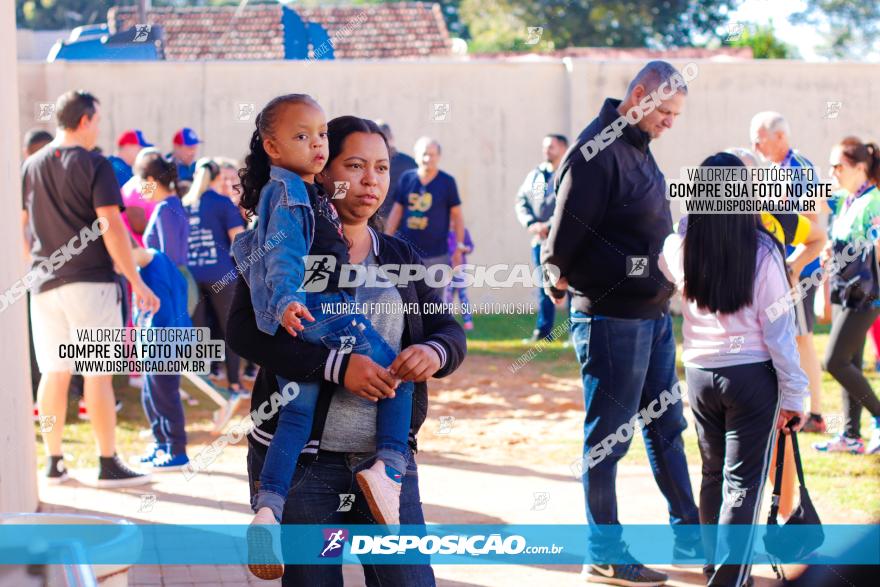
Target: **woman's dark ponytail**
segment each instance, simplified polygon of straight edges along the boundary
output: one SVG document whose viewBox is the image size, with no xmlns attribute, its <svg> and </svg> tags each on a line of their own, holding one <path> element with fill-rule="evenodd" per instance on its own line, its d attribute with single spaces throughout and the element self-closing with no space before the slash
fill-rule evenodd
<svg viewBox="0 0 880 587">
<path fill-rule="evenodd" d="M 270 178 L 270 164 L 268 156 L 263 146 L 259 128 L 259 115 L 258 117 L 257 128 L 251 137 L 249 154 L 245 157 L 245 165 L 239 172 L 241 196 L 240 205 L 246 212 L 249 217 L 253 216 L 257 207 L 261 191 Z"/>
<path fill-rule="evenodd" d="M 880 186 L 880 149 L 876 143 L 872 142 L 865 144 L 868 152 L 867 170 L 867 174 L 870 182 L 876 185 Z"/>
<path fill-rule="evenodd" d="M 263 145 L 264 138 L 271 136 L 274 128 L 279 107 L 285 104 L 302 103 L 307 103 L 320 108 L 316 101 L 307 94 L 287 94 L 272 99 L 256 117 L 256 127 L 250 141 L 249 153 L 246 157 L 244 167 L 239 172 L 241 197 L 239 205 L 246 211 L 248 217 L 253 216 L 258 205 L 261 191 L 269 180 L 271 163 Z"/>
<path fill-rule="evenodd" d="M 842 157 L 846 159 L 849 164 L 854 166 L 860 163 L 865 164 L 867 178 L 870 183 L 874 185 L 880 186 L 880 150 L 875 142 L 863 143 L 858 137 L 848 136 L 843 139 L 839 144 Z"/>
</svg>

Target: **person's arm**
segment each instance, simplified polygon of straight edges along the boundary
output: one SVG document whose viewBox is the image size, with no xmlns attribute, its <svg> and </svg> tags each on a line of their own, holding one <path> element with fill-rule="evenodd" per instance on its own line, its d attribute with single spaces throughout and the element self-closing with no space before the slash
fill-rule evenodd
<svg viewBox="0 0 880 587">
<path fill-rule="evenodd" d="M 463 252 L 459 247 L 459 244 L 465 244 L 465 237 L 464 239 L 465 227 L 462 207 L 460 204 L 450 207 L 450 224 L 454 227 L 454 231 L 456 236 L 456 249 L 452 256 L 451 262 L 453 267 L 460 265 Z"/>
<path fill-rule="evenodd" d="M 801 273 L 804 267 L 818 257 L 822 251 L 827 241 L 827 236 L 821 222 L 817 221 L 812 221 L 805 215 L 799 215 L 799 225 L 798 232 L 807 232 L 801 241 L 800 235 L 796 235 L 794 245 L 803 244 L 803 247 L 798 247 L 787 260 L 791 267 L 794 277 L 797 278 Z"/>
<path fill-rule="evenodd" d="M 242 226 L 237 226 L 228 230 L 228 234 L 230 243 L 234 242 L 236 236 L 241 233 L 246 229 Z"/>
<path fill-rule="evenodd" d="M 470 232 L 465 228 L 465 237 L 464 244 L 468 247 L 466 252 L 469 254 L 473 252 L 475 249 L 474 243 L 471 236 Z"/>
<path fill-rule="evenodd" d="M 670 234 L 664 242 L 663 248 L 658 260 L 658 265 L 667 280 L 674 284 L 680 289 L 680 283 L 682 275 L 681 259 L 682 255 L 683 239 L 681 235 L 677 234 Z"/>
<path fill-rule="evenodd" d="M 395 202 L 392 207 L 391 211 L 388 216 L 385 227 L 385 233 L 393 236 L 396 232 L 402 219 L 404 210 L 402 205 L 398 202 Z"/>
<path fill-rule="evenodd" d="M 403 380 L 424 381 L 431 377 L 442 378 L 454 372 L 463 362 L 467 351 L 467 343 L 463 328 L 450 313 L 421 313 L 423 327 L 424 339 L 403 349 L 388 369 Z M 442 303 L 435 289 L 427 285 L 424 279 L 414 282 L 420 307 Z M 422 264 L 419 256 L 409 246 L 409 264 Z"/>
<path fill-rule="evenodd" d="M 257 364 L 266 371 L 292 381 L 313 382 L 327 381 L 345 386 L 349 391 L 366 399 L 374 400 L 389 396 L 393 391 L 393 380 L 384 368 L 373 362 L 368 356 L 356 354 L 340 354 L 323 346 L 307 343 L 300 337 L 293 337 L 285 329 L 279 329 L 273 336 L 260 331 L 257 325 L 249 287 L 243 277 L 239 276 L 234 284 L 235 290 L 227 321 L 226 341 L 230 348 L 242 357 Z"/>
<path fill-rule="evenodd" d="M 252 251 L 251 253 L 264 253 L 266 262 L 265 282 L 271 293 L 269 304 L 269 310 L 279 323 L 283 323 L 286 310 L 291 303 L 305 304 L 305 294 L 299 290 L 305 277 L 304 257 L 308 254 L 311 244 L 311 215 L 306 206 L 298 205 L 287 206 L 283 204 L 275 207 L 269 216 L 265 233 L 267 239 L 283 236 L 284 246 L 267 247 L 264 242 L 261 251 Z"/>
<path fill-rule="evenodd" d="M 148 223 L 148 219 L 144 208 L 137 206 L 128 206 L 124 213 L 132 230 L 135 234 L 142 235 L 146 229 Z"/>
<path fill-rule="evenodd" d="M 29 260 L 32 242 L 31 241 L 29 231 L 28 196 L 30 191 L 27 169 L 27 164 L 22 166 L 21 178 L 22 180 L 21 184 L 22 188 L 21 194 L 22 214 L 21 218 L 22 224 L 22 232 L 24 257 L 25 263 Z"/>
<path fill-rule="evenodd" d="M 601 223 L 611 196 L 609 172 L 602 163 L 604 158 L 600 155 L 587 164 L 579 153 L 567 167 L 564 163 L 561 168 L 557 186 L 557 203 L 551 223 L 551 229 L 542 247 L 541 256 L 541 265 L 553 265 L 558 269 L 561 285 L 556 286 L 557 291 L 567 289 L 567 279 L 572 265 L 576 262 L 581 243 L 591 234 L 596 234 L 594 228 Z"/>
<path fill-rule="evenodd" d="M 158 298 L 142 280 L 135 264 L 129 235 L 122 220 L 118 204 L 109 206 L 102 206 L 95 209 L 98 218 L 105 218 L 109 226 L 102 237 L 108 252 L 119 271 L 131 284 L 137 307 L 141 310 L 156 313 L 161 305 Z"/>
<path fill-rule="evenodd" d="M 230 243 L 234 242 L 236 236 L 244 231 L 246 226 L 246 222 L 242 216 L 240 209 L 230 200 L 227 200 L 228 205 L 224 207 L 224 220 Z"/>
<path fill-rule="evenodd" d="M 790 296 L 789 285 L 781 255 L 775 250 L 765 255 L 756 271 L 754 305 L 758 312 L 758 320 L 762 331 L 761 335 L 768 350 L 777 376 L 781 398 L 781 409 L 790 413 L 788 418 L 804 412 L 804 399 L 809 396 L 809 381 L 800 366 L 800 360 L 795 335 L 795 326 L 793 313 L 790 308 L 778 315 L 770 316 L 767 310 Z"/>
<path fill-rule="evenodd" d="M 22 233 L 23 243 L 24 259 L 28 260 L 30 255 L 31 249 L 31 243 L 28 237 L 28 230 L 29 218 L 28 213 L 25 208 L 22 212 L 21 221 L 22 219 Z"/>
</svg>

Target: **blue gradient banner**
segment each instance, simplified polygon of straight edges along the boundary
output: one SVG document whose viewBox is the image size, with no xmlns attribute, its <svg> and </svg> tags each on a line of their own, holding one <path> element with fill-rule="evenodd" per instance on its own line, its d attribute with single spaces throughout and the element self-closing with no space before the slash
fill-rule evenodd
<svg viewBox="0 0 880 587">
<path fill-rule="evenodd" d="M 390 527 L 367 525 L 343 526 L 298 525 L 294 526 L 263 526 L 275 539 L 275 552 L 286 564 L 553 564 L 566 565 L 599 562 L 606 564 L 631 562 L 631 557 L 645 564 L 687 564 L 751 562 L 755 564 L 769 563 L 768 548 L 774 553 L 773 562 L 821 565 L 880 565 L 880 525 L 843 525 L 770 527 L 774 535 L 767 541 L 768 526 L 688 526 L 646 525 L 603 526 L 571 525 L 435 525 Z M 0 524 L 0 564 L 61 564 L 78 563 L 101 564 L 246 564 L 248 560 L 248 525 L 163 525 L 159 524 L 79 525 L 36 525 Z M 602 552 L 601 560 L 594 560 L 592 553 Z M 812 552 L 803 553 L 806 543 Z M 620 550 L 621 539 L 627 549 Z"/>
</svg>

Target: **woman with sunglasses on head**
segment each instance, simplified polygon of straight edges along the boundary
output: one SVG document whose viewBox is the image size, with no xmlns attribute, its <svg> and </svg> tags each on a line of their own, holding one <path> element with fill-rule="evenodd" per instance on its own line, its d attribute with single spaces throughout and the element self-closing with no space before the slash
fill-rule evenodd
<svg viewBox="0 0 880 587">
<path fill-rule="evenodd" d="M 812 445 L 821 452 L 848 452 L 854 454 L 880 454 L 880 401 L 862 371 L 862 357 L 867 333 L 880 313 L 880 288 L 877 265 L 880 234 L 880 150 L 875 143 L 864 143 L 856 137 L 847 137 L 832 149 L 830 160 L 834 187 L 843 189 L 848 195 L 837 207 L 830 233 L 831 238 L 823 253 L 824 268 L 831 273 L 832 326 L 824 361 L 826 369 L 843 388 L 842 396 L 845 424 L 843 433 L 828 441 Z M 867 447 L 861 439 L 860 415 L 863 406 L 872 414 L 874 427 Z"/>
</svg>

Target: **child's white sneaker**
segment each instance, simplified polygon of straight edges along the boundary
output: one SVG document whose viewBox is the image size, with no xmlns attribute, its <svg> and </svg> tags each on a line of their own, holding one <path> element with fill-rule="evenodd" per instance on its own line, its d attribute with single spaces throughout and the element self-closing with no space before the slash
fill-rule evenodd
<svg viewBox="0 0 880 587">
<path fill-rule="evenodd" d="M 400 525 L 399 515 L 401 490 L 402 484 L 400 479 L 396 480 L 389 477 L 385 463 L 378 458 L 370 468 L 358 472 L 356 476 L 358 484 L 364 495 L 371 513 L 379 524 L 388 525 Z M 389 470 L 394 471 L 389 466 Z"/>
<path fill-rule="evenodd" d="M 275 580 L 282 577 L 284 568 L 275 553 L 273 535 L 273 529 L 267 526 L 279 525 L 269 507 L 264 507 L 259 509 L 247 531 L 248 553 L 248 568 L 253 575 L 264 580 Z"/>
</svg>

